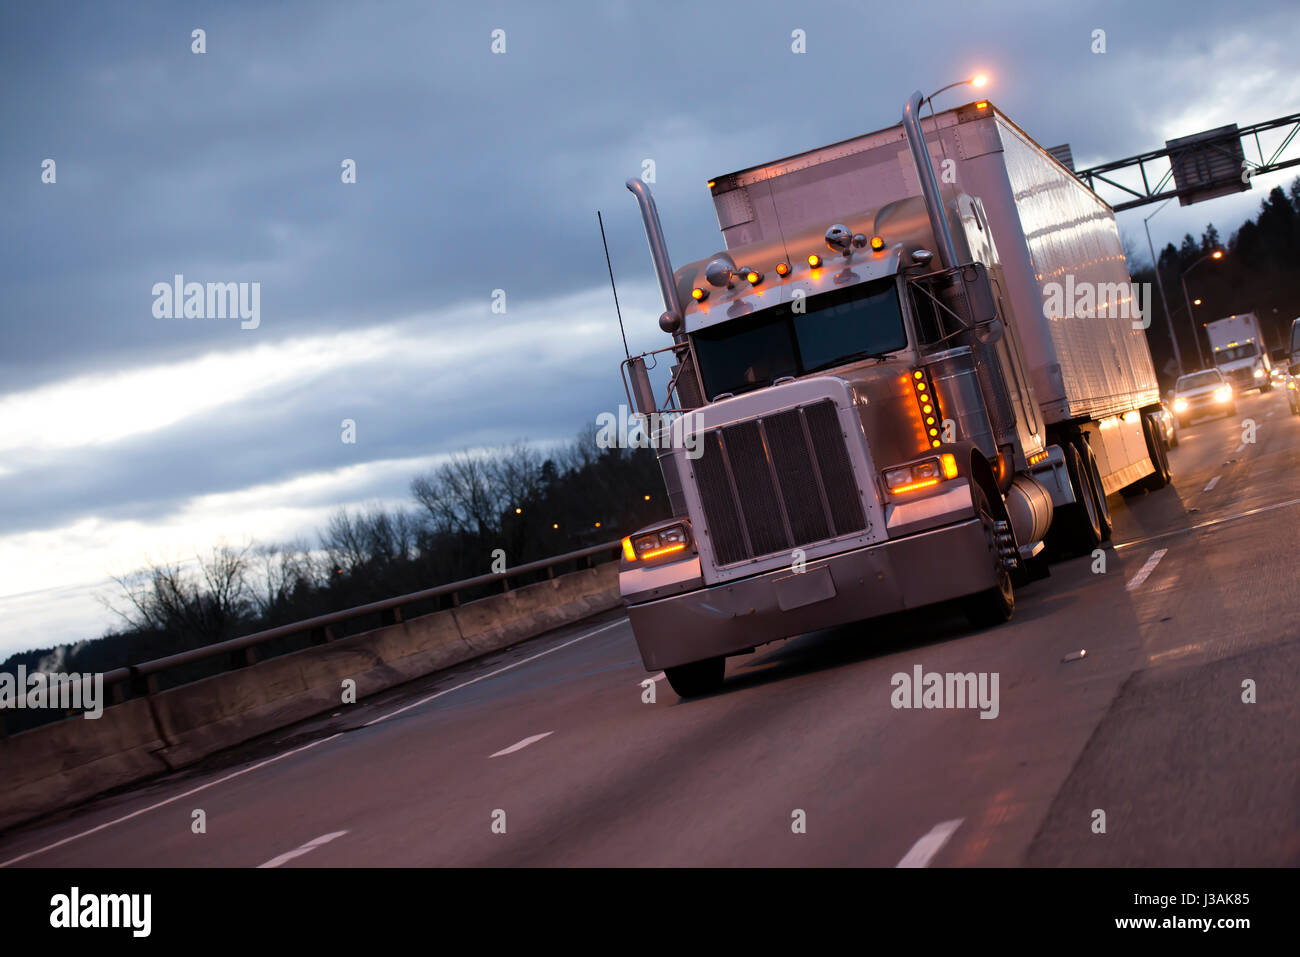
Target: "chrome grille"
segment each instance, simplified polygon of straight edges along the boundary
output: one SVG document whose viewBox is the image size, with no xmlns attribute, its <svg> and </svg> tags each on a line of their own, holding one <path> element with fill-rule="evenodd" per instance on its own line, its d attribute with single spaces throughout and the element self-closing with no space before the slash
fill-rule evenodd
<svg viewBox="0 0 1300 957">
<path fill-rule="evenodd" d="M 712 430 L 704 434 L 701 457 L 693 464 L 712 549 L 719 566 L 863 531 L 867 523 L 833 401 L 825 401 Z"/>
</svg>

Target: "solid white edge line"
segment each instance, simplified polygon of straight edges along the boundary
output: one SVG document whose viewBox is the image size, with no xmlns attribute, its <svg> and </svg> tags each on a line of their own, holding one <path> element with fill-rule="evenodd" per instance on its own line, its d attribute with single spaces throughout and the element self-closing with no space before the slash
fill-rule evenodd
<svg viewBox="0 0 1300 957">
<path fill-rule="evenodd" d="M 42 847 L 25 853 L 0 863 L 0 868 L 4 868 L 144 814 L 293 755 L 341 737 L 343 731 L 330 736 L 286 752 L 144 808 Z M 548 650 L 434 695 L 369 722 L 365 726 L 374 724 L 433 699 L 524 664 L 625 622 L 625 617 Z"/>
<path fill-rule="evenodd" d="M 554 733 L 549 731 L 527 737 L 516 743 L 489 756 L 491 758 L 507 755 L 521 750 L 539 741 Z"/>
<path fill-rule="evenodd" d="M 895 867 L 899 868 L 926 868 L 930 861 L 947 842 L 965 819 L 961 818 L 947 821 L 937 824 L 926 834 L 916 841 Z"/>
<path fill-rule="evenodd" d="M 368 727 L 450 693 L 523 665 L 626 622 L 624 617 L 538 654 L 511 664 L 484 675 L 479 676 L 452 688 L 441 691 L 395 710 L 365 723 L 362 727 Z"/>
<path fill-rule="evenodd" d="M 1130 591 L 1142 585 L 1150 575 L 1168 550 L 1162 548 L 1155 551 L 1126 585 L 1126 590 Z"/>
<path fill-rule="evenodd" d="M 258 866 L 258 869 L 276 868 L 292 859 L 305 855 L 316 848 L 347 834 L 347 829 L 323 835 L 312 840 L 293 850 L 280 855 Z"/>
<path fill-rule="evenodd" d="M 45 852 L 157 809 L 240 776 L 342 736 L 342 731 L 330 736 L 289 751 L 245 768 L 172 797 L 100 825 L 0 863 L 0 869 Z"/>
</svg>

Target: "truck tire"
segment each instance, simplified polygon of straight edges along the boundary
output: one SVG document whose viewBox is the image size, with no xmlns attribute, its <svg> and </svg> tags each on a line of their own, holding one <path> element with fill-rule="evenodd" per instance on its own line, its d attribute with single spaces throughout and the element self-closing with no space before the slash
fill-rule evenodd
<svg viewBox="0 0 1300 957">
<path fill-rule="evenodd" d="M 1090 445 L 1086 440 L 1080 439 L 1081 455 L 1088 470 L 1089 480 L 1093 492 L 1098 520 L 1098 525 L 1100 536 L 1100 542 L 1107 542 L 1111 540 L 1113 526 L 1107 498 L 1094 454 L 1091 450 Z"/>
<path fill-rule="evenodd" d="M 1162 431 L 1150 416 L 1145 416 L 1143 422 L 1147 447 L 1155 469 L 1154 473 L 1141 480 L 1137 485 L 1148 491 L 1156 491 L 1168 485 L 1171 479 L 1166 444 L 1163 439 Z"/>
<path fill-rule="evenodd" d="M 725 657 L 717 657 L 673 667 L 665 668 L 665 675 L 672 689 L 682 698 L 698 697 L 718 690 L 723 682 L 725 671 Z"/>
<path fill-rule="evenodd" d="M 1003 565 L 1000 559 L 993 511 L 987 494 L 980 485 L 972 483 L 972 497 L 976 512 L 980 518 L 989 547 L 990 556 L 995 565 L 998 584 L 991 588 L 965 597 L 961 601 L 962 609 L 969 622 L 976 628 L 986 628 L 1011 620 L 1015 607 L 1014 588 L 1010 573 Z"/>
<path fill-rule="evenodd" d="M 1084 553 L 1089 553 L 1101 543 L 1103 534 L 1089 469 L 1080 455 L 1076 443 L 1082 440 L 1077 439 L 1062 444 L 1069 480 L 1076 499 L 1074 503 L 1058 507 L 1046 540 L 1049 550 L 1055 557 L 1062 558 Z"/>
</svg>

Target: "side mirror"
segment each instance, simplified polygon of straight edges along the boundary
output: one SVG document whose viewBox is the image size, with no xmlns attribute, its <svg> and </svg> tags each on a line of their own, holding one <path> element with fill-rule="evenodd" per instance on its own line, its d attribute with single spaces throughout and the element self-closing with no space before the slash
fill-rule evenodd
<svg viewBox="0 0 1300 957">
<path fill-rule="evenodd" d="M 961 271 L 961 280 L 965 288 L 971 311 L 969 318 L 974 324 L 981 325 L 988 322 L 996 322 L 998 315 L 991 282 L 987 272 L 982 263 L 967 264 Z"/>
</svg>

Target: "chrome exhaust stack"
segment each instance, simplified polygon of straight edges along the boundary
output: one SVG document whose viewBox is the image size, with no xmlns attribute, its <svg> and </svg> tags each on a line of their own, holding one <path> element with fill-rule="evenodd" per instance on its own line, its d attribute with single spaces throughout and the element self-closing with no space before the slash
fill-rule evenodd
<svg viewBox="0 0 1300 957">
<path fill-rule="evenodd" d="M 637 197 L 652 258 L 665 306 L 665 311 L 658 321 L 663 331 L 673 334 L 675 341 L 681 341 L 681 331 L 684 312 L 676 288 L 675 279 L 654 198 L 647 185 L 637 177 L 626 180 L 626 187 Z"/>
<path fill-rule="evenodd" d="M 925 99 L 919 90 L 912 94 L 903 111 L 902 123 L 912 156 L 917 169 L 923 198 L 926 205 L 929 220 L 937 247 L 941 268 L 952 268 L 958 265 L 956 250 L 939 189 L 919 121 L 919 111 Z"/>
</svg>

